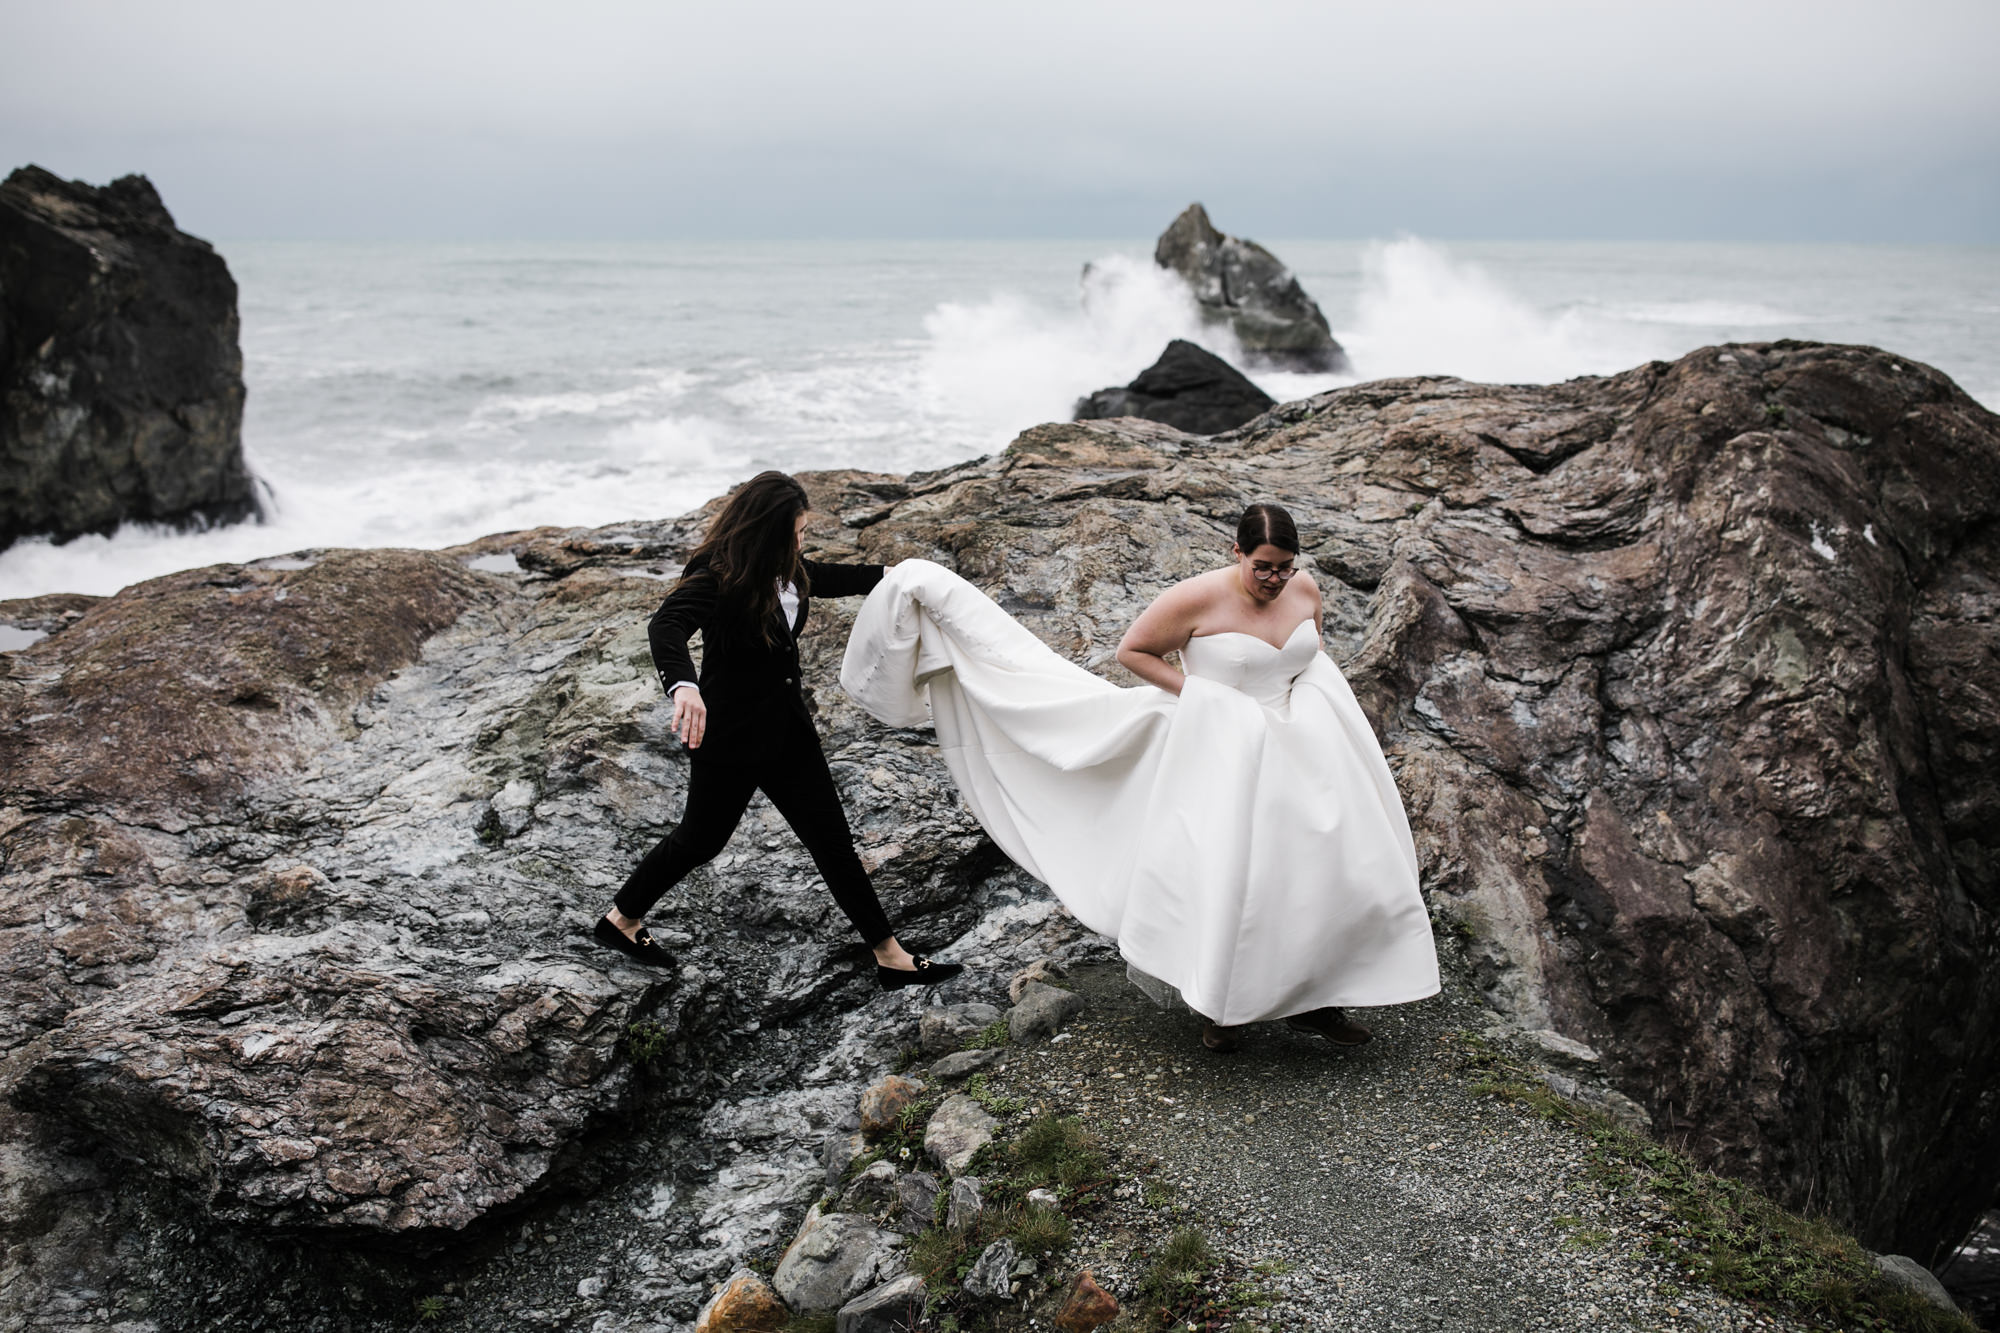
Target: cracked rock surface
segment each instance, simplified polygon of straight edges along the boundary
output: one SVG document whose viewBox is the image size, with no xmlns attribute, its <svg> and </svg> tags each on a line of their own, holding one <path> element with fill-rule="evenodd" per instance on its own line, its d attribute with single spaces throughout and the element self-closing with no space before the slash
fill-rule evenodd
<svg viewBox="0 0 2000 1333">
<path fill-rule="evenodd" d="M 827 1178 L 820 1150 L 899 1051 L 919 1045 L 925 997 L 883 995 L 801 848 L 760 799 L 723 855 L 664 900 L 653 919 L 679 970 L 630 967 L 585 937 L 625 872 L 678 815 L 686 777 L 647 658 L 643 624 L 707 516 L 505 535 L 447 552 L 322 552 L 167 576 L 106 599 L 0 603 L 0 622 L 47 634 L 0 663 L 0 1327 L 194 1327 L 203 1316 L 311 1328 L 329 1291 L 398 1326 L 415 1294 L 504 1303 L 522 1328 L 602 1313 L 615 1328 L 683 1325 L 741 1260 L 786 1242 Z M 925 475 L 814 474 L 810 550 L 821 559 L 936 559 L 972 579 L 1061 653 L 1129 684 L 1111 656 L 1126 624 L 1166 584 L 1221 562 L 1241 506 L 1274 499 L 1297 516 L 1327 605 L 1326 644 L 1374 719 L 1411 811 L 1433 914 L 1464 940 L 1472 982 L 1513 1024 L 1599 1053 L 1592 1075 L 1701 1159 L 1847 1221 L 1872 1248 L 1924 1257 L 1965 1230 L 2000 1178 L 1993 908 L 2000 819 L 2000 424 L 1934 371 L 1872 348 L 1743 344 L 1552 387 L 1385 380 L 1290 404 L 1213 439 L 1128 420 L 1036 427 L 1001 454 Z M 824 602 L 804 649 L 823 736 L 864 856 L 906 941 L 975 965 L 939 1001 L 1004 1005 L 1013 972 L 1102 950 L 1000 858 L 956 800 L 927 733 L 878 727 L 832 684 L 853 604 Z"/>
</svg>

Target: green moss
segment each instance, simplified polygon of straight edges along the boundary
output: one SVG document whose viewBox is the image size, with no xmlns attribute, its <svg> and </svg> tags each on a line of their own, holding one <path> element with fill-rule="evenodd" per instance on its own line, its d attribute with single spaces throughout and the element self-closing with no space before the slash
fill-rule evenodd
<svg viewBox="0 0 2000 1333">
<path fill-rule="evenodd" d="M 1742 1301 L 1779 1303 L 1810 1319 L 1870 1333 L 1977 1333 L 1976 1326 L 1962 1316 L 1938 1309 L 1881 1274 L 1858 1241 L 1825 1219 L 1804 1217 L 1786 1210 L 1751 1185 L 1705 1171 L 1680 1152 L 1622 1126 L 1603 1112 L 1565 1100 L 1535 1081 L 1532 1067 L 1511 1061 L 1488 1043 L 1461 1035 L 1463 1066 L 1474 1075 L 1473 1090 L 1575 1130 L 1588 1138 L 1594 1184 L 1607 1194 L 1644 1193 L 1661 1203 L 1667 1220 L 1650 1242 L 1651 1251 L 1677 1268 L 1683 1277 Z M 1556 1225 L 1577 1228 L 1569 1243 L 1599 1245 L 1611 1240 L 1602 1230 L 1582 1229 L 1580 1219 L 1564 1217 Z"/>
<path fill-rule="evenodd" d="M 648 1065 L 664 1054 L 671 1047 L 672 1033 L 663 1025 L 651 1020 L 641 1020 L 627 1025 L 621 1044 L 628 1058 L 635 1064 Z"/>
</svg>

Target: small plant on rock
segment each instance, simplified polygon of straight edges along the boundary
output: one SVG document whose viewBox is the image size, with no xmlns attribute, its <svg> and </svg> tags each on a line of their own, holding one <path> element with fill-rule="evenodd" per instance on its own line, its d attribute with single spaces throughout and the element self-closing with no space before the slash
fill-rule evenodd
<svg viewBox="0 0 2000 1333">
<path fill-rule="evenodd" d="M 1007 1021 L 1003 1018 L 988 1025 L 964 1041 L 961 1048 L 966 1050 L 999 1048 L 1005 1046 L 1009 1040 Z"/>
<path fill-rule="evenodd" d="M 627 1056 L 634 1064 L 649 1065 L 664 1055 L 671 1046 L 672 1034 L 664 1025 L 652 1020 L 641 1020 L 628 1025 L 621 1042 Z"/>
<path fill-rule="evenodd" d="M 425 1322 L 431 1322 L 441 1319 L 447 1307 L 447 1302 L 443 1296 L 431 1295 L 417 1299 L 414 1303 L 417 1320 Z"/>
</svg>

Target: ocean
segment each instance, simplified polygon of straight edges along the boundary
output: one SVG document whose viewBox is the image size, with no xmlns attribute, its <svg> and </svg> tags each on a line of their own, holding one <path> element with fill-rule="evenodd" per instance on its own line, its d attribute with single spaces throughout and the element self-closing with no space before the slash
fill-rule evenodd
<svg viewBox="0 0 2000 1333">
<path fill-rule="evenodd" d="M 681 514 L 758 470 L 851 467 L 897 472 L 935 467 L 1000 449 L 1024 427 L 1066 417 L 1078 396 L 1129 380 L 1178 335 L 1233 353 L 1200 325 L 1186 293 L 1150 263 L 1151 239 L 1122 241 L 397 244 L 217 242 L 239 283 L 246 384 L 245 453 L 268 489 L 266 521 L 194 533 L 130 526 L 109 537 L 22 542 L 0 555 L 0 599 L 63 591 L 101 594 L 177 569 L 333 546 L 444 546 L 502 530 Z M 1445 244 L 1405 237 L 1388 241 L 1266 240 L 1320 304 L 1356 366 L 1355 376 L 1256 375 L 1267 392 L 1286 400 L 1359 379 L 1435 373 L 1488 381 L 1543 382 L 1616 371 L 1720 341 L 1796 338 L 1877 344 L 1942 369 L 1987 406 L 2000 409 L 2000 249 L 1609 243 Z"/>
</svg>

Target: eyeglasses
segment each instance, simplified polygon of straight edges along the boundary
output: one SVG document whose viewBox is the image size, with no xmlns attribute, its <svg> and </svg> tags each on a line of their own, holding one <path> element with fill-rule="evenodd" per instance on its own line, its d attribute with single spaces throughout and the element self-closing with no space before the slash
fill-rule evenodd
<svg viewBox="0 0 2000 1333">
<path fill-rule="evenodd" d="M 1250 572 L 1254 578 L 1264 582 L 1277 582 L 1281 584 L 1287 582 L 1299 572 L 1296 567 L 1273 568 L 1269 569 L 1253 564 Z"/>
</svg>

